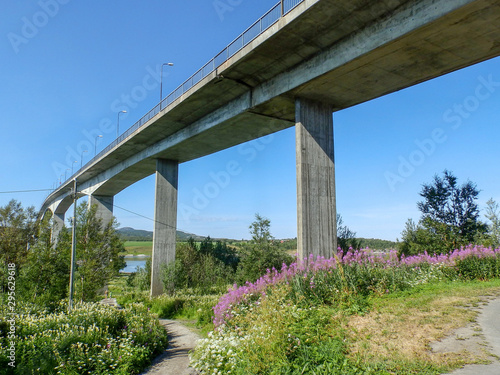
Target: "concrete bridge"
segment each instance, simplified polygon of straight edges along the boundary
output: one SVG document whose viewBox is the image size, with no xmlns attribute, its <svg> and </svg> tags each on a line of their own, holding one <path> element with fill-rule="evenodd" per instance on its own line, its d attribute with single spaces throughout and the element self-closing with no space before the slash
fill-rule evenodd
<svg viewBox="0 0 500 375">
<path fill-rule="evenodd" d="M 292 126 L 296 127 L 298 234 L 299 256 L 311 254 L 331 256 L 336 248 L 335 169 L 332 113 L 500 55 L 500 0 L 283 0 L 220 53 L 46 198 L 41 212 L 51 211 L 58 228 L 62 226 L 66 211 L 73 202 L 72 188 L 76 179 L 77 196 L 88 195 L 90 204 L 97 204 L 99 213 L 106 222 L 112 218 L 114 195 L 143 178 L 156 173 L 155 217 L 151 295 L 163 292 L 158 273 L 160 264 L 171 262 L 175 256 L 178 175 L 179 164 Z"/>
</svg>

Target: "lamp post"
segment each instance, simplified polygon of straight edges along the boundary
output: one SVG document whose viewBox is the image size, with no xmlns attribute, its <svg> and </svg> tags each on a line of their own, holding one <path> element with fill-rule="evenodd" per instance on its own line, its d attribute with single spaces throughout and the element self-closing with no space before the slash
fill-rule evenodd
<svg viewBox="0 0 500 375">
<path fill-rule="evenodd" d="M 163 70 L 163 66 L 172 66 L 175 64 L 171 63 L 163 63 L 161 67 L 160 82 L 160 104 L 163 98 L 162 91 Z"/>
<path fill-rule="evenodd" d="M 75 177 L 72 190 L 73 200 L 73 208 L 72 233 L 71 260 L 70 273 L 69 299 L 68 309 L 70 313 L 73 307 L 74 283 L 75 266 L 76 254 L 76 224 L 77 202 L 78 197 L 77 194 L 77 182 Z"/>
<path fill-rule="evenodd" d="M 81 154 L 81 165 L 80 170 L 83 166 L 83 154 L 89 151 L 87 150 L 83 150 Z"/>
<path fill-rule="evenodd" d="M 95 137 L 95 155 L 93 156 L 96 156 L 96 148 L 97 140 L 98 138 L 102 138 L 103 136 L 104 135 L 99 135 Z"/>
<path fill-rule="evenodd" d="M 73 175 L 73 168 L 75 163 L 77 163 L 77 160 L 75 160 L 72 165 L 71 168 L 72 166 L 71 171 L 71 175 Z"/>
<path fill-rule="evenodd" d="M 66 181 L 67 177 L 67 171 L 71 170 L 68 168 L 65 170 L 65 177 L 64 181 Z"/>
<path fill-rule="evenodd" d="M 120 114 L 123 113 L 127 113 L 127 111 L 125 110 L 121 110 L 123 111 L 118 112 L 117 119 L 117 134 L 116 138 L 118 138 L 119 134 L 119 126 Z"/>
</svg>

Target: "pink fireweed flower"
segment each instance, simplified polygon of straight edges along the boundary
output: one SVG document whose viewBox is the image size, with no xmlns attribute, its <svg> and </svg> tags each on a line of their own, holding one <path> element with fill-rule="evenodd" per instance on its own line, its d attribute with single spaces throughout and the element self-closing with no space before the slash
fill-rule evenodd
<svg viewBox="0 0 500 375">
<path fill-rule="evenodd" d="M 399 258 L 395 249 L 385 253 L 376 253 L 369 249 L 351 250 L 344 253 L 340 248 L 336 256 L 327 259 L 318 255 L 315 259 L 313 254 L 305 258 L 289 265 L 283 264 L 280 271 L 275 269 L 269 270 L 258 280 L 254 283 L 247 283 L 240 287 L 235 284 L 227 293 L 220 298 L 218 303 L 214 308 L 213 324 L 217 327 L 227 322 L 233 318 L 232 309 L 239 304 L 252 304 L 257 302 L 266 295 L 267 288 L 281 283 L 288 284 L 296 276 L 300 276 L 305 279 L 310 276 L 310 288 L 315 287 L 314 276 L 318 271 L 325 271 L 330 273 L 337 268 L 339 261 L 342 266 L 354 266 L 392 268 L 390 267 L 412 266 L 416 267 L 420 264 L 443 264 L 447 266 L 455 266 L 457 260 L 461 260 L 471 256 L 482 258 L 500 256 L 500 249 L 494 249 L 470 245 L 445 254 L 431 255 L 427 252 L 417 255 L 407 257 L 403 255 Z"/>
</svg>

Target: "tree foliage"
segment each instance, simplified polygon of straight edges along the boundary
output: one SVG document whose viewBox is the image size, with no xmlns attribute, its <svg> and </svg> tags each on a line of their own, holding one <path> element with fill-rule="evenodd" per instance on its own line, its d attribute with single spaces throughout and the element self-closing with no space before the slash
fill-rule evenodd
<svg viewBox="0 0 500 375">
<path fill-rule="evenodd" d="M 15 263 L 18 268 L 25 260 L 29 249 L 35 241 L 35 237 L 37 230 L 37 214 L 34 207 L 23 208 L 20 202 L 12 200 L 5 206 L 0 208 L 0 256 L 4 262 Z"/>
<path fill-rule="evenodd" d="M 163 266 L 162 279 L 165 290 L 170 294 L 179 289 L 191 288 L 202 294 L 225 291 L 227 287 L 234 279 L 234 274 L 238 259 L 233 249 L 219 241 L 214 244 L 211 238 L 207 236 L 198 247 L 193 238 L 190 238 L 187 243 L 178 243 L 176 250 L 176 258 L 174 263 Z"/>
<path fill-rule="evenodd" d="M 51 308 L 56 306 L 58 302 L 68 296 L 70 270 L 70 248 L 64 244 L 70 241 L 68 230 L 61 232 L 60 238 L 67 238 L 59 242 L 56 246 L 52 241 L 51 234 L 50 215 L 47 215 L 40 223 L 36 241 L 26 256 L 26 261 L 20 272 L 20 290 L 23 296 L 23 301 L 35 303 Z"/>
<path fill-rule="evenodd" d="M 491 197 L 487 202 L 486 213 L 485 217 L 489 220 L 488 233 L 488 237 L 484 244 L 491 247 L 496 248 L 500 247 L 500 208 L 499 204 L 495 202 Z"/>
<path fill-rule="evenodd" d="M 342 249 L 345 253 L 350 249 L 348 248 L 355 249 L 359 249 L 361 246 L 361 241 L 356 238 L 356 232 L 353 232 L 348 226 L 344 225 L 342 217 L 340 214 L 337 214 L 337 238 L 338 248 Z"/>
<path fill-rule="evenodd" d="M 435 175 L 432 183 L 423 185 L 420 195 L 423 199 L 416 204 L 422 215 L 418 223 L 408 220 L 402 234 L 402 242 L 400 246 L 400 252 L 407 255 L 417 254 L 424 251 L 445 252 L 473 243 L 487 231 L 487 226 L 479 220 L 479 209 L 476 203 L 479 193 L 475 184 L 469 181 L 461 185 L 458 184 L 457 179 L 451 172 L 445 170 L 442 177 Z"/>
<path fill-rule="evenodd" d="M 123 243 L 116 231 L 117 224 L 115 219 L 106 224 L 97 215 L 97 206 L 93 205 L 90 209 L 86 203 L 81 203 L 77 209 L 77 232 L 76 263 L 75 288 L 76 296 L 83 301 L 91 301 L 96 298 L 98 290 L 104 287 L 111 278 L 118 274 L 119 270 L 125 267 L 125 262 L 123 257 L 118 254 L 125 251 Z"/>
<path fill-rule="evenodd" d="M 237 274 L 237 280 L 241 285 L 247 281 L 253 282 L 266 273 L 267 269 L 273 269 L 271 268 L 281 269 L 283 264 L 290 264 L 294 259 L 274 243 L 270 228 L 270 220 L 256 213 L 254 222 L 249 227 L 252 240 L 240 249 L 241 260 L 238 267 Z"/>
<path fill-rule="evenodd" d="M 2 277 L 9 263 L 15 263 L 17 272 L 16 290 L 23 299 L 49 308 L 60 300 L 68 296 L 70 267 L 71 241 L 71 230 L 63 227 L 55 244 L 51 235 L 53 225 L 49 214 L 37 222 L 37 213 L 33 207 L 23 208 L 20 202 L 12 201 L 0 209 L 0 291 L 4 291 L 6 277 Z M 123 244 L 116 233 L 116 222 L 114 221 L 106 225 L 96 215 L 97 208 L 95 206 L 89 209 L 87 203 L 82 203 L 77 210 L 77 246 L 76 259 L 78 264 L 75 277 L 76 299 L 87 301 L 94 300 L 99 289 L 103 288 L 112 276 L 126 265 L 119 253 L 124 250 Z"/>
</svg>

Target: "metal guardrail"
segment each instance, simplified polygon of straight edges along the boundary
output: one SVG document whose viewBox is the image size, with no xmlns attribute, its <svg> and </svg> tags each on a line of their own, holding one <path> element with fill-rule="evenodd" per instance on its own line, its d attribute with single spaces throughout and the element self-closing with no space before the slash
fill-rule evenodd
<svg viewBox="0 0 500 375">
<path fill-rule="evenodd" d="M 205 78 L 273 25 L 281 18 L 287 14 L 305 0 L 282 0 L 272 8 L 253 24 L 249 27 L 235 39 L 218 54 L 180 85 L 140 119 L 119 136 L 64 182 L 63 185 L 68 181 L 74 179 L 80 172 L 107 153 L 140 128 L 152 118 L 163 110 L 167 108 L 179 98 L 194 87 L 198 83 Z"/>
</svg>

